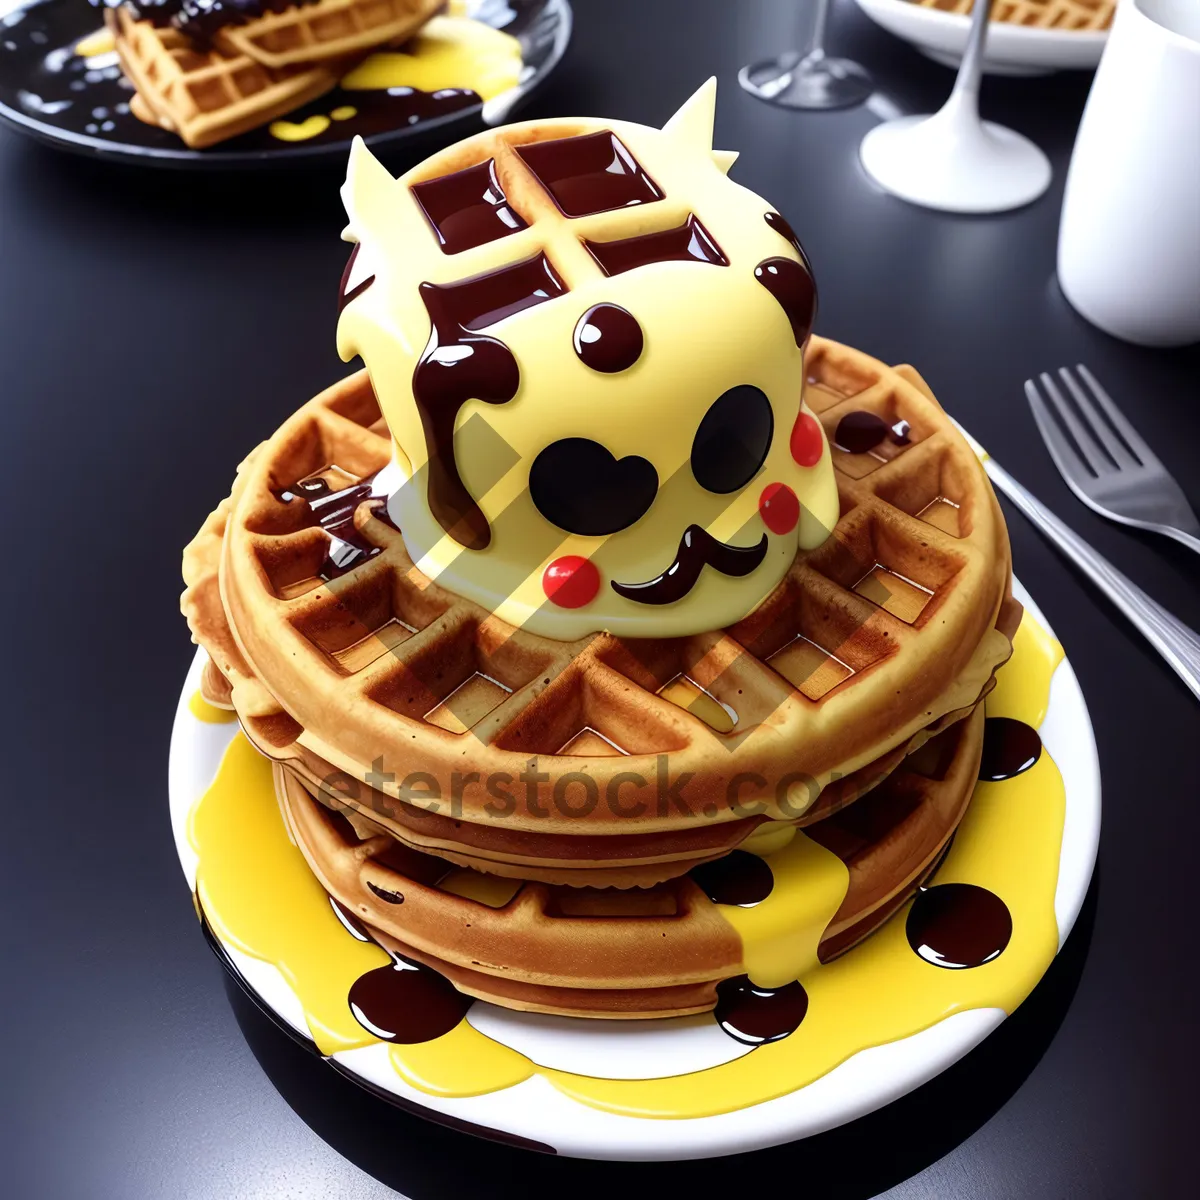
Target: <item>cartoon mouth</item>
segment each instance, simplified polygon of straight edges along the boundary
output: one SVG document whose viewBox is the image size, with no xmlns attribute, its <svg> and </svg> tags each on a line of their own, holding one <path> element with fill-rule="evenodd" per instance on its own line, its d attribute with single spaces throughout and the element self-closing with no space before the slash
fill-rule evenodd
<svg viewBox="0 0 1200 1200">
<path fill-rule="evenodd" d="M 731 546 L 716 539 L 699 526 L 693 524 L 686 529 L 681 539 L 675 560 L 660 576 L 642 583 L 628 584 L 612 581 L 611 586 L 620 596 L 639 603 L 660 605 L 672 603 L 686 596 L 694 586 L 706 565 L 728 576 L 740 578 L 749 575 L 763 562 L 768 545 L 766 533 L 756 545 L 749 547 Z"/>
</svg>

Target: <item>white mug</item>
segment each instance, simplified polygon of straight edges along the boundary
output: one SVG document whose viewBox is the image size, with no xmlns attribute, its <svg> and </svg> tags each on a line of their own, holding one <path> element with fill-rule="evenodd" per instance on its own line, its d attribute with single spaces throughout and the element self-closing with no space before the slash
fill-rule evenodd
<svg viewBox="0 0 1200 1200">
<path fill-rule="evenodd" d="M 1058 247 L 1058 281 L 1068 300 L 1086 319 L 1116 337 L 1147 346 L 1183 345 L 1200 340 L 1200 0 L 1119 0 L 1115 20 L 1085 107 L 1067 177 Z"/>
</svg>

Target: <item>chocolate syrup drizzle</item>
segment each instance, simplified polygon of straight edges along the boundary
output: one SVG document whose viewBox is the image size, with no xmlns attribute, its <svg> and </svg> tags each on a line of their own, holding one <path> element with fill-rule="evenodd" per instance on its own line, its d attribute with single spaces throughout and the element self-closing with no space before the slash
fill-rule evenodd
<svg viewBox="0 0 1200 1200">
<path fill-rule="evenodd" d="M 412 387 L 427 443 L 429 507 L 442 529 L 468 549 L 483 550 L 492 538 L 488 522 L 464 484 L 454 454 L 454 428 L 459 409 L 471 398 L 498 405 L 513 400 L 521 380 L 518 365 L 509 347 L 498 339 L 473 332 L 531 306 L 564 294 L 566 289 L 544 254 L 451 286 L 422 283 L 419 290 L 431 321 L 431 337 L 414 371 Z"/>
<path fill-rule="evenodd" d="M 395 964 L 377 968 L 359 977 L 351 987 L 348 999 L 351 1010 L 360 1024 L 382 1039 L 394 1043 L 411 1044 L 429 1041 L 448 1033 L 458 1025 L 473 1003 L 473 998 L 459 992 L 449 980 L 432 969 L 397 955 Z"/>
<path fill-rule="evenodd" d="M 769 227 L 787 241 L 797 253 L 806 269 L 812 275 L 811 263 L 798 237 L 789 223 L 781 214 L 772 211 L 764 214 L 765 221 Z"/>
<path fill-rule="evenodd" d="M 1008 945 L 1012 932 L 1011 914 L 1003 901 L 990 890 L 968 883 L 947 883 L 924 889 L 915 897 L 906 921 L 906 937 L 913 951 L 930 964 L 951 969 L 967 969 L 980 966 L 998 957 Z"/>
<path fill-rule="evenodd" d="M 706 565 L 728 576 L 740 578 L 749 575 L 763 562 L 768 546 L 767 534 L 763 534 L 759 542 L 751 547 L 731 546 L 716 539 L 700 526 L 694 524 L 687 527 L 681 539 L 675 560 L 660 576 L 642 583 L 628 584 L 611 581 L 612 589 L 623 597 L 639 603 L 659 605 L 675 602 L 689 593 Z"/>
<path fill-rule="evenodd" d="M 386 476 L 380 471 L 337 491 L 331 491 L 328 483 L 322 478 L 307 479 L 293 485 L 293 489 L 278 493 L 277 498 L 287 504 L 299 500 L 305 502 L 319 526 L 330 536 L 329 553 L 317 573 L 326 582 L 345 574 L 379 553 L 382 548 L 371 543 L 355 525 L 355 512 L 364 501 L 386 501 L 389 496 Z M 395 529 L 383 503 L 373 509 L 374 517 Z M 376 486 L 382 475 L 383 485 Z"/>
<path fill-rule="evenodd" d="M 722 266 L 730 265 L 724 253 L 693 213 L 682 226 L 634 237 L 603 242 L 585 241 L 584 245 L 608 277 L 644 266 L 664 261 L 690 261 Z"/>
<path fill-rule="evenodd" d="M 722 981 L 717 986 L 717 1003 L 714 1016 L 723 1031 L 739 1042 L 755 1046 L 780 1040 L 795 1032 L 805 1017 L 808 1005 L 808 995 L 799 980 L 777 989 L 762 988 L 752 983 L 746 975 Z"/>
<path fill-rule="evenodd" d="M 357 257 L 361 247 L 359 243 L 355 243 L 343 271 L 339 286 L 338 314 L 342 312 L 346 306 L 366 290 L 375 280 L 375 274 L 367 276 L 353 287 L 348 290 L 349 283 Z"/>
<path fill-rule="evenodd" d="M 910 427 L 907 421 L 899 420 L 890 426 L 877 414 L 864 410 L 855 410 L 844 415 L 838 423 L 833 440 L 840 449 L 853 454 L 867 453 L 890 437 L 894 445 L 905 446 L 910 444 Z"/>
<path fill-rule="evenodd" d="M 783 309 L 789 321 L 797 347 L 802 349 L 810 336 L 815 315 L 817 298 L 813 278 L 804 265 L 788 258 L 772 257 L 761 262 L 755 269 L 755 277 L 771 294 Z"/>
<path fill-rule="evenodd" d="M 688 873 L 693 882 L 697 884 L 713 903 L 740 906 L 752 906 L 766 900 L 773 889 L 774 877 L 769 865 L 762 857 L 746 851 L 734 850 L 722 858 L 693 867 Z"/>
<path fill-rule="evenodd" d="M 604 373 L 619 373 L 634 365 L 640 357 L 644 347 L 644 336 L 638 321 L 625 309 L 614 304 L 602 303 L 589 308 L 580 319 L 574 330 L 573 342 L 576 354 L 584 364 L 593 370 Z"/>
<path fill-rule="evenodd" d="M 158 27 L 171 26 L 201 45 L 207 45 L 219 31 L 230 25 L 250 22 L 268 13 L 279 13 L 293 7 L 315 3 L 319 0 L 129 0 L 127 5 L 135 19 L 143 19 Z"/>
<path fill-rule="evenodd" d="M 1012 778 L 1030 769 L 1039 761 L 1042 751 L 1042 744 L 1039 734 L 1029 725 L 1012 718 L 1000 717 L 988 717 L 985 722 L 984 740 L 979 775 L 981 781 L 996 782 Z"/>
</svg>

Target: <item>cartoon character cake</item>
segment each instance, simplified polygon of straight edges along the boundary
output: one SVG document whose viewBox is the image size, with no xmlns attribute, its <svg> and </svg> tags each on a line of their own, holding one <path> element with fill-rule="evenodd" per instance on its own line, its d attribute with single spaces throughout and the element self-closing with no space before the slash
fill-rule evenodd
<svg viewBox="0 0 1200 1200">
<path fill-rule="evenodd" d="M 396 180 L 357 142 L 344 191 L 352 253 L 342 281 L 338 349 L 367 367 L 306 403 L 243 462 L 232 491 L 185 552 L 184 614 L 208 657 L 206 699 L 234 709 L 248 738 L 274 762 L 278 794 L 294 841 L 347 923 L 411 968 L 362 983 L 353 1010 L 366 1015 L 390 988 L 441 987 L 447 1020 L 409 1041 L 450 1029 L 474 996 L 514 1009 L 606 1018 L 662 1017 L 717 1009 L 750 1040 L 771 1041 L 803 1017 L 801 978 L 872 933 L 912 897 L 943 857 L 979 777 L 985 696 L 1018 624 L 1005 525 L 977 458 L 915 373 L 810 335 L 817 302 L 810 266 L 791 227 L 768 203 L 726 177 L 734 155 L 712 149 L 715 85 L 710 81 L 660 130 L 621 122 L 558 119 L 506 126 L 453 145 Z"/>
</svg>

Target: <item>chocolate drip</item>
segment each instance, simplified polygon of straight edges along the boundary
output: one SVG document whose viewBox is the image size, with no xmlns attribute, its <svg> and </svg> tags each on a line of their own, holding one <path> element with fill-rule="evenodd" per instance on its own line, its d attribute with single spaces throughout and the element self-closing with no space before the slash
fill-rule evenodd
<svg viewBox="0 0 1200 1200">
<path fill-rule="evenodd" d="M 636 319 L 625 309 L 612 304 L 596 304 L 586 311 L 576 325 L 573 342 L 576 353 L 583 363 L 591 369 L 605 373 L 618 373 L 631 367 L 641 355 L 644 345 L 644 335 Z"/>
<path fill-rule="evenodd" d="M 763 215 L 767 225 L 789 243 L 799 256 L 806 269 L 812 274 L 810 261 L 799 239 L 789 222 L 780 214 L 776 212 L 769 212 Z"/>
<path fill-rule="evenodd" d="M 616 136 L 607 130 L 593 134 L 533 143 L 516 147 L 517 153 L 551 196 L 562 213 L 568 217 L 580 217 L 660 200 L 663 194 Z"/>
<path fill-rule="evenodd" d="M 834 437 L 835 444 L 848 453 L 867 453 L 883 442 L 888 434 L 888 426 L 880 417 L 871 412 L 859 410 L 850 412 L 841 418 L 836 429 Z"/>
<path fill-rule="evenodd" d="M 984 740 L 979 773 L 979 780 L 993 782 L 1010 779 L 1032 768 L 1040 760 L 1042 745 L 1039 733 L 1027 724 L 1011 718 L 990 717 L 985 720 Z"/>
<path fill-rule="evenodd" d="M 496 173 L 494 159 L 448 175 L 413 185 L 411 191 L 432 226 L 444 253 L 454 254 L 509 235 L 526 227 L 526 222 L 509 205 Z"/>
<path fill-rule="evenodd" d="M 326 582 L 345 574 L 379 553 L 381 548 L 371 543 L 355 525 L 355 514 L 360 504 L 367 501 L 386 501 L 390 494 L 387 490 L 386 476 L 380 471 L 337 491 L 331 491 L 327 482 L 320 477 L 303 480 L 277 495 L 285 504 L 298 500 L 306 502 L 318 524 L 330 537 L 329 552 L 318 573 Z M 385 505 L 378 505 L 372 515 L 395 529 Z M 377 483 L 383 476 L 383 484 Z"/>
<path fill-rule="evenodd" d="M 130 0 L 128 7 L 135 19 L 143 19 L 160 28 L 170 25 L 199 45 L 208 45 L 218 32 L 230 25 L 248 23 L 268 13 L 278 13 L 294 7 L 315 3 L 319 0 Z"/>
<path fill-rule="evenodd" d="M 331 895 L 329 900 L 336 916 L 351 935 L 362 942 L 372 942 L 374 939 L 358 916 Z"/>
<path fill-rule="evenodd" d="M 755 277 L 771 294 L 781 306 L 791 325 L 796 347 L 804 348 L 811 332 L 816 310 L 816 291 L 812 276 L 804 265 L 788 258 L 774 257 L 763 261 L 755 269 Z"/>
<path fill-rule="evenodd" d="M 762 988 L 752 983 L 746 974 L 720 982 L 717 987 L 716 1021 L 729 1036 L 744 1044 L 759 1045 L 777 1041 L 794 1033 L 805 1017 L 808 1005 L 807 994 L 798 980 L 777 989 Z"/>
<path fill-rule="evenodd" d="M 472 998 L 457 991 L 449 981 L 432 969 L 399 957 L 396 964 L 377 968 L 359 977 L 351 987 L 348 1000 L 351 1009 L 359 1023 L 385 1041 L 406 1044 L 426 1042 L 448 1033 L 460 1023 L 472 1004 Z"/>
<path fill-rule="evenodd" d="M 768 545 L 767 535 L 763 534 L 759 542 L 752 547 L 735 547 L 719 541 L 698 525 L 690 525 L 685 531 L 681 539 L 675 560 L 667 570 L 653 580 L 635 584 L 611 582 L 612 589 L 623 597 L 641 603 L 660 605 L 674 602 L 687 595 L 698 579 L 703 568 L 707 565 L 728 576 L 745 577 L 756 569 L 764 559 Z"/>
<path fill-rule="evenodd" d="M 683 225 L 662 231 L 628 238 L 602 242 L 585 241 L 585 247 L 609 277 L 643 266 L 666 261 L 692 261 L 728 267 L 727 258 L 708 232 L 693 213 Z"/>
<path fill-rule="evenodd" d="M 356 243 L 353 247 L 342 274 L 339 286 L 338 312 L 341 313 L 347 305 L 365 291 L 375 280 L 375 274 L 366 277 L 352 288 L 348 288 L 354 265 L 361 248 L 360 244 Z"/>
<path fill-rule="evenodd" d="M 906 922 L 906 936 L 913 951 L 930 964 L 952 969 L 965 969 L 980 966 L 998 957 L 1007 946 L 1012 934 L 1011 914 L 1003 901 L 989 890 L 972 884 L 946 883 L 922 890 L 915 898 Z"/>
<path fill-rule="evenodd" d="M 722 858 L 693 867 L 688 875 L 714 903 L 739 906 L 752 906 L 765 900 L 773 889 L 774 877 L 770 867 L 764 859 L 748 851 L 734 850 Z"/>
<path fill-rule="evenodd" d="M 566 290 L 543 253 L 526 261 L 453 285 L 420 284 L 420 292 L 431 321 L 431 335 L 413 376 L 413 393 L 425 434 L 428 463 L 428 494 L 430 510 L 443 529 L 468 549 L 483 550 L 492 536 L 486 519 L 466 487 L 459 472 L 454 453 L 454 428 L 459 409 L 472 398 L 496 405 L 513 400 L 521 380 L 518 365 L 510 349 L 498 339 L 472 332 L 531 306 L 563 294 Z"/>
</svg>

